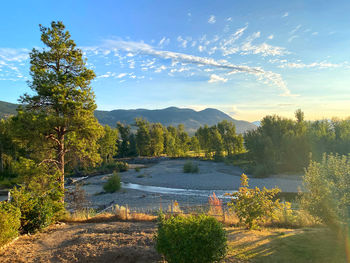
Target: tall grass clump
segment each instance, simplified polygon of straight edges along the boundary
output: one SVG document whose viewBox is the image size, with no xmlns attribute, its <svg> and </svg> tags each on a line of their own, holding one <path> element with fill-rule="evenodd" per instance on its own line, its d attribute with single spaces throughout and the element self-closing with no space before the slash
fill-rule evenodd
<svg viewBox="0 0 350 263">
<path fill-rule="evenodd" d="M 121 189 L 121 180 L 119 175 L 115 172 L 113 172 L 113 174 L 103 186 L 103 189 L 108 193 L 113 193 Z"/>
<path fill-rule="evenodd" d="M 199 169 L 198 164 L 194 164 L 192 161 L 188 161 L 184 164 L 183 168 L 183 172 L 186 173 L 198 173 L 199 171 Z"/>
<path fill-rule="evenodd" d="M 20 210 L 9 203 L 5 202 L 0 202 L 0 248 L 7 243 L 19 235 L 19 229 L 21 225 L 20 219 L 21 215 Z"/>
<path fill-rule="evenodd" d="M 170 263 L 176 263 L 180 262 L 185 263 L 205 263 L 218 262 L 226 255 L 227 247 L 227 238 L 223 225 L 214 218 L 206 215 L 183 217 L 185 216 L 172 216 L 167 218 L 161 213 L 158 220 L 158 230 L 155 237 L 157 251 L 164 256 L 165 260 Z"/>
</svg>

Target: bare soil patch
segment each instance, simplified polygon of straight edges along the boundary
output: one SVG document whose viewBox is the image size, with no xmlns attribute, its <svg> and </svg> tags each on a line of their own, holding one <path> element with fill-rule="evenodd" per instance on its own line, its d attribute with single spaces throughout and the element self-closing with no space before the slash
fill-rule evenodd
<svg viewBox="0 0 350 263">
<path fill-rule="evenodd" d="M 55 225 L 48 228 L 43 232 L 32 235 L 26 235 L 21 237 L 15 242 L 2 251 L 0 251 L 0 262 L 6 263 L 21 262 L 94 262 L 114 262 L 127 263 L 138 262 L 142 263 L 151 262 L 159 262 L 161 258 L 154 249 L 153 237 L 156 225 L 152 222 L 108 222 L 106 223 L 89 223 L 67 224 Z"/>
</svg>

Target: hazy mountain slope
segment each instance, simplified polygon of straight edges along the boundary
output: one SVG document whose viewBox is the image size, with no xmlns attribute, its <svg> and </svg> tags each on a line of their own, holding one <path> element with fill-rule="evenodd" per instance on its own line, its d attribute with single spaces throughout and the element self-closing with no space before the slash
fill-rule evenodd
<svg viewBox="0 0 350 263">
<path fill-rule="evenodd" d="M 228 115 L 218 110 L 209 108 L 198 112 L 191 109 L 182 109 L 174 107 L 168 107 L 170 108 L 155 110 L 140 109 L 130 110 L 95 111 L 95 116 L 99 119 L 100 123 L 115 126 L 117 121 L 128 124 L 134 123 L 134 119 L 138 117 L 144 118 L 150 122 L 155 123 L 159 122 L 166 126 L 172 125 L 175 126 L 179 124 L 184 124 L 186 129 L 190 133 L 194 133 L 200 126 L 209 125 L 213 125 L 223 120 L 226 120 L 234 122 L 238 133 L 241 133 L 247 130 L 256 128 L 255 125 L 246 121 L 242 121 L 233 119 Z"/>
<path fill-rule="evenodd" d="M 9 102 L 0 101 L 0 119 L 2 118 L 6 118 L 17 113 L 16 110 L 18 106 L 18 104 L 8 103 Z"/>
<path fill-rule="evenodd" d="M 236 120 L 232 118 L 228 115 L 216 109 L 208 108 L 201 111 L 196 111 L 191 109 L 172 107 L 164 109 L 150 110 L 145 109 L 125 110 L 99 111 L 100 110 L 95 111 L 95 115 L 101 124 L 107 124 L 115 128 L 117 121 L 128 124 L 133 124 L 136 117 L 141 117 L 152 123 L 161 123 L 165 126 L 171 125 L 176 126 L 180 124 L 184 124 L 187 131 L 192 134 L 201 126 L 207 125 L 211 126 L 223 120 L 231 121 L 235 123 L 237 132 L 242 133 L 248 130 L 256 128 L 256 125 L 246 121 Z M 16 114 L 16 109 L 19 104 L 16 104 L 0 101 L 0 118 L 4 118 Z"/>
</svg>

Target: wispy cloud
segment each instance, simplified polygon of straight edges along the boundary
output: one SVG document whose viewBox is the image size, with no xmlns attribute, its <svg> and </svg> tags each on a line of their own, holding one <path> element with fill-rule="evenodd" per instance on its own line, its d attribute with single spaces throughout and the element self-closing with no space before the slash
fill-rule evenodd
<svg viewBox="0 0 350 263">
<path fill-rule="evenodd" d="M 213 15 L 211 15 L 208 20 L 208 23 L 212 24 L 216 23 L 216 17 Z"/>
<path fill-rule="evenodd" d="M 282 16 L 282 18 L 288 17 L 289 15 L 288 11 L 287 13 L 286 11 Z"/>
<path fill-rule="evenodd" d="M 208 83 L 211 83 L 224 82 L 224 83 L 227 82 L 228 79 L 223 77 L 221 77 L 215 74 L 211 74 L 210 76 L 210 80 L 209 78 Z"/>
<path fill-rule="evenodd" d="M 267 83 L 272 84 L 283 90 L 283 96 L 290 96 L 292 95 L 281 76 L 279 74 L 269 71 L 265 71 L 259 67 L 253 67 L 242 65 L 236 65 L 229 62 L 225 60 L 217 60 L 210 58 L 197 56 L 181 53 L 161 50 L 157 50 L 153 47 L 147 44 L 142 42 L 138 42 L 117 40 L 105 40 L 104 47 L 113 50 L 123 50 L 127 52 L 132 52 L 141 55 L 146 55 L 156 57 L 160 59 L 171 60 L 173 64 L 179 63 L 188 63 L 200 66 L 207 66 L 212 67 L 217 69 L 228 70 L 228 74 L 241 73 L 245 73 L 257 76 L 259 80 L 267 84 Z"/>
</svg>

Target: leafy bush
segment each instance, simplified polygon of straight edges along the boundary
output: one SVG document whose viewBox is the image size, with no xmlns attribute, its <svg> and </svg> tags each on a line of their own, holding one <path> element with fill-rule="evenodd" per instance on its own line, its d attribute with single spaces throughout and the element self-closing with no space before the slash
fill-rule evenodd
<svg viewBox="0 0 350 263">
<path fill-rule="evenodd" d="M 302 206 L 309 211 L 311 215 L 315 216 L 327 225 L 332 226 L 346 225 L 349 221 L 350 211 L 349 209 L 350 205 L 350 156 L 328 155 L 325 154 L 321 163 L 311 161 L 307 169 L 304 178 L 304 184 L 308 192 L 303 195 L 301 202 Z"/>
<path fill-rule="evenodd" d="M 276 195 L 281 191 L 277 188 L 269 189 L 271 190 L 265 188 L 262 190 L 257 187 L 253 189 L 248 188 L 248 177 L 244 174 L 242 174 L 241 179 L 241 186 L 238 192 L 230 194 L 226 194 L 233 197 L 229 204 L 233 209 L 239 218 L 241 223 L 242 222 L 250 229 L 258 228 L 260 224 L 265 222 L 273 217 L 273 213 L 275 209 L 279 207 L 279 200 L 273 200 Z"/>
<path fill-rule="evenodd" d="M 180 216 L 171 217 L 167 219 L 162 214 L 159 216 L 158 231 L 155 237 L 157 251 L 164 256 L 168 263 L 180 262 L 185 263 L 207 263 L 219 261 L 225 256 L 227 247 L 226 242 L 227 242 L 226 233 L 221 223 L 214 218 L 205 215 L 184 217 Z"/>
<path fill-rule="evenodd" d="M 10 241 L 14 238 L 18 236 L 19 232 L 20 225 L 20 220 L 21 214 L 19 209 L 15 207 L 11 204 L 6 202 L 0 202 L 0 247 L 6 244 L 6 243 Z"/>
<path fill-rule="evenodd" d="M 15 171 L 19 174 L 21 181 L 21 189 L 14 188 L 11 192 L 12 199 L 11 204 L 19 209 L 21 213 L 21 232 L 26 233 L 30 233 L 43 228 L 49 225 L 58 219 L 62 214 L 64 210 L 64 203 L 62 202 L 63 192 L 57 179 L 59 176 L 59 172 L 53 172 L 49 165 L 44 164 L 38 165 L 32 160 L 21 158 L 14 167 Z"/>
<path fill-rule="evenodd" d="M 19 189 L 15 188 L 11 192 L 12 199 L 11 203 L 21 211 L 21 232 L 26 233 L 32 233 L 38 230 L 48 226 L 54 221 L 55 211 L 54 207 L 55 205 L 49 196 L 41 196 L 29 191 L 27 191 L 23 188 Z"/>
<path fill-rule="evenodd" d="M 113 174 L 104 185 L 103 188 L 106 192 L 111 193 L 113 193 L 119 190 L 120 190 L 121 186 L 121 181 L 119 175 L 115 172 L 113 172 Z"/>
<path fill-rule="evenodd" d="M 116 162 L 116 167 L 119 172 L 123 172 L 128 170 L 128 163 L 124 162 Z"/>
<path fill-rule="evenodd" d="M 199 172 L 199 168 L 197 164 L 195 164 L 191 161 L 187 161 L 184 165 L 183 170 L 184 173 L 197 173 Z"/>
</svg>

